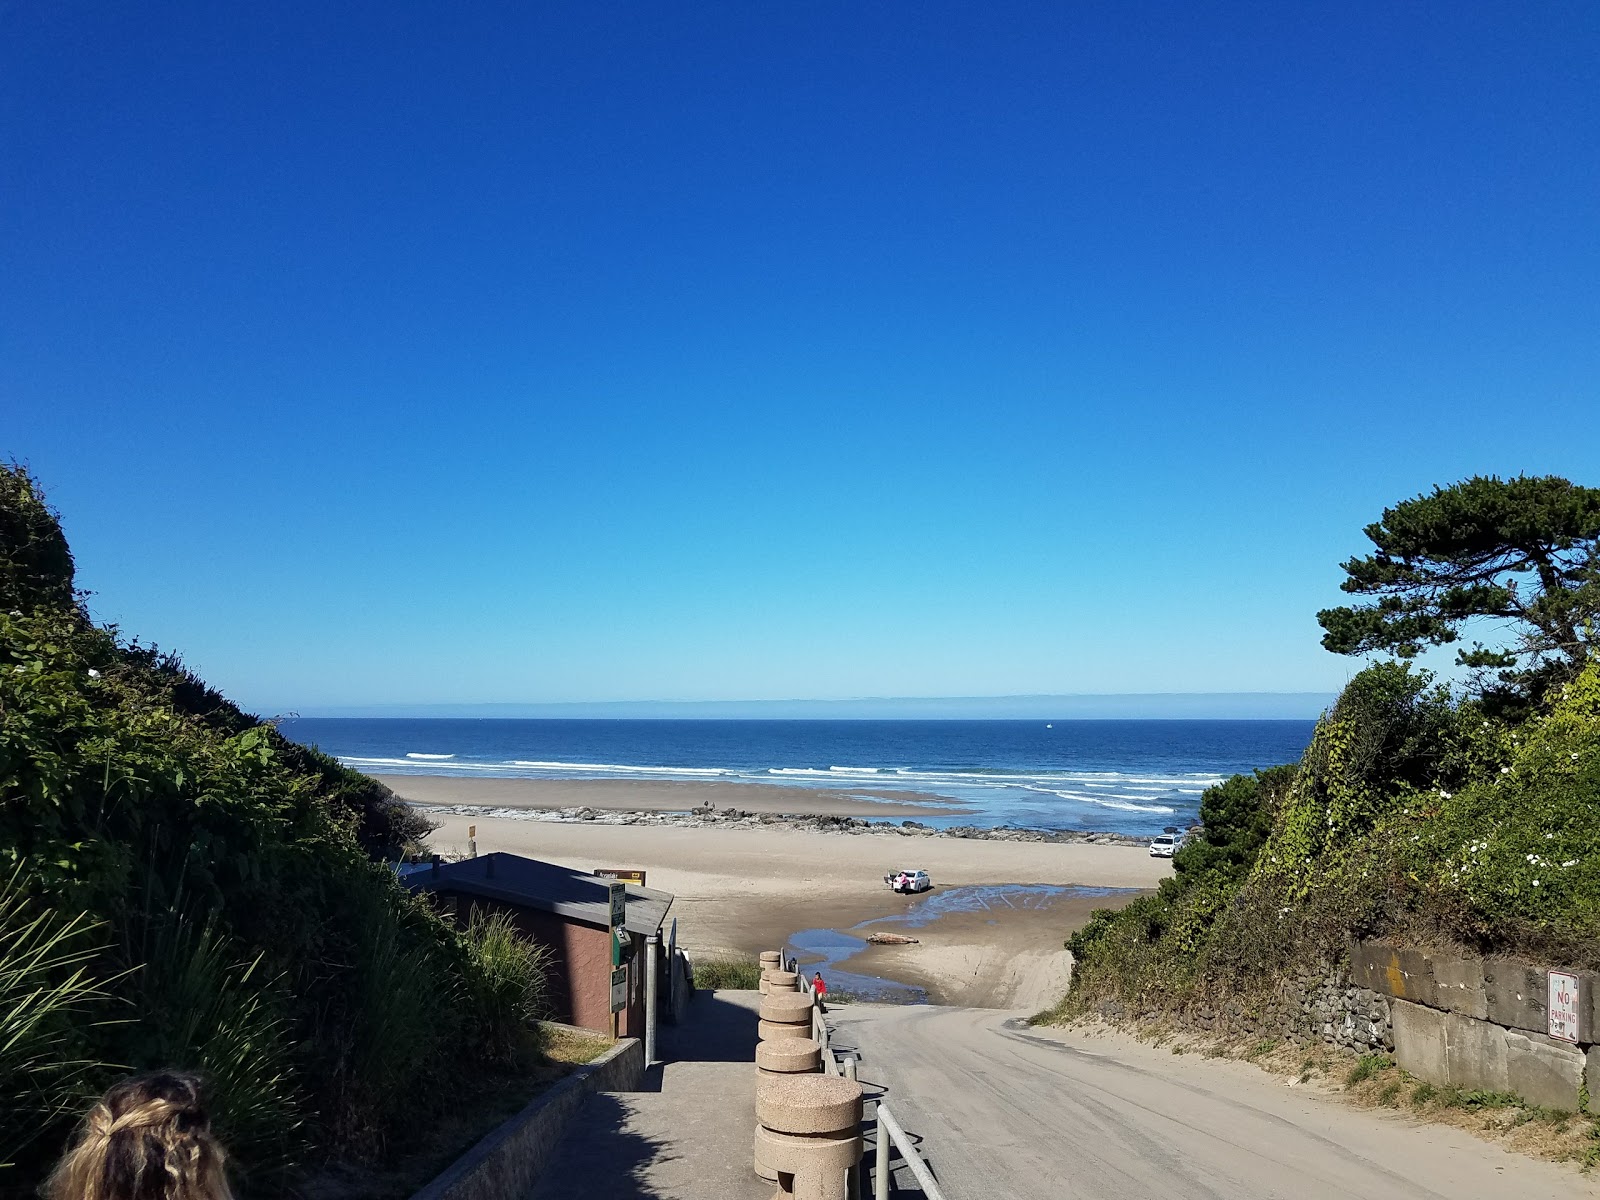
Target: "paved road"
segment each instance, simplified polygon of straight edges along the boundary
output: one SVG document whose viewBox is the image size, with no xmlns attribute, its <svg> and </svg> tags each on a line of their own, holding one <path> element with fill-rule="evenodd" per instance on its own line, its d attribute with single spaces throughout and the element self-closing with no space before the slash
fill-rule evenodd
<svg viewBox="0 0 1600 1200">
<path fill-rule="evenodd" d="M 862 1081 L 884 1086 L 907 1132 L 922 1136 L 927 1157 L 951 1200 L 1064 1197 L 1074 1200 L 1251 1200 L 1282 1197 L 1297 1200 L 1568 1200 L 1600 1194 L 1594 1182 L 1571 1168 L 1520 1157 L 1453 1128 L 1416 1122 L 1397 1114 L 1363 1111 L 1288 1085 L 1248 1064 L 1182 1056 L 1120 1038 L 1112 1041 L 1007 1026 L 1007 1014 L 989 1010 L 918 1007 L 834 1006 L 836 1045 L 860 1047 Z"/>
</svg>

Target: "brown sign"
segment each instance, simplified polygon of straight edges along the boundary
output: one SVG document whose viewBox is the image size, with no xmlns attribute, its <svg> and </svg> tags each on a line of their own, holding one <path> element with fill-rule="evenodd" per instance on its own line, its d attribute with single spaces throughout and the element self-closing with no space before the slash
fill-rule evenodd
<svg viewBox="0 0 1600 1200">
<path fill-rule="evenodd" d="M 641 887 L 645 886 L 647 873 L 643 870 L 603 868 L 594 870 L 593 874 L 600 877 L 612 878 Z"/>
</svg>

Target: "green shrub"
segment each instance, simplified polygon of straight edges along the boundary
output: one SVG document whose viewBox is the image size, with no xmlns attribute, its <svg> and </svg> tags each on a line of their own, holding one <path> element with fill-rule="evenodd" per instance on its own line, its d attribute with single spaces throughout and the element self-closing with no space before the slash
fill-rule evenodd
<svg viewBox="0 0 1600 1200">
<path fill-rule="evenodd" d="M 1394 1064 L 1386 1056 L 1378 1054 L 1363 1054 L 1348 1073 L 1345 1081 L 1347 1087 L 1354 1087 L 1391 1068 Z"/>
<path fill-rule="evenodd" d="M 1358 673 L 1323 720 L 1299 766 L 1228 779 L 1202 796 L 1203 832 L 1178 851 L 1175 876 L 1119 912 L 1100 911 L 1067 942 L 1077 960 L 1069 995 L 1051 1016 L 1080 1014 L 1113 996 L 1132 1008 L 1180 1009 L 1198 997 L 1265 1000 L 1283 977 L 1301 968 L 1321 969 L 1342 959 L 1351 939 L 1378 935 L 1452 941 L 1477 952 L 1519 954 L 1577 968 L 1600 968 L 1600 664 L 1593 663 L 1547 698 L 1550 707 L 1510 725 L 1474 700 L 1454 701 L 1424 673 L 1391 663 Z"/>
<path fill-rule="evenodd" d="M 426 1126 L 479 1067 L 496 1059 L 538 999 L 529 961 L 495 938 L 463 935 L 405 889 L 383 863 L 427 829 L 381 785 L 293 742 L 221 697 L 169 655 L 93 625 L 75 601 L 70 553 L 50 512 L 24 473 L 0 468 L 0 805 L 0 972 L 0 1163 L 0 1193 L 28 1193 L 38 1181 L 87 1097 L 126 1070 L 169 1067 L 204 1071 L 247 1196 L 294 1188 L 284 1164 L 329 1155 L 370 1155 Z M 83 916 L 39 923 L 50 912 Z"/>
</svg>

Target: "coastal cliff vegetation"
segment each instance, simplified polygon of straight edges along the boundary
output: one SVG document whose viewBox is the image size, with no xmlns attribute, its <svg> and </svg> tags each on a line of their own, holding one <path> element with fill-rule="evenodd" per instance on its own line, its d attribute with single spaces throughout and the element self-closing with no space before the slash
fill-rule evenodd
<svg viewBox="0 0 1600 1200">
<path fill-rule="evenodd" d="M 1552 966 L 1600 969 L 1600 655 L 1600 492 L 1559 478 L 1476 478 L 1400 503 L 1365 530 L 1376 551 L 1346 563 L 1344 590 L 1365 602 L 1319 613 L 1327 649 L 1382 657 L 1355 675 L 1323 718 L 1300 762 L 1225 780 L 1201 797 L 1202 830 L 1174 855 L 1175 876 L 1118 912 L 1100 911 L 1066 943 L 1077 959 L 1070 990 L 1051 1017 L 1075 1017 L 1114 999 L 1125 1010 L 1178 1012 L 1192 1005 L 1263 998 L 1295 968 L 1340 962 L 1352 938 L 1388 935 L 1418 944 L 1532 956 Z M 1494 644 L 1474 643 L 1457 655 L 1468 682 L 1449 688 L 1411 662 L 1425 646 L 1449 645 L 1488 624 Z"/>
<path fill-rule="evenodd" d="M 543 988 L 543 963 L 490 926 L 461 931 L 403 889 L 386 862 L 429 828 L 382 785 L 284 737 L 210 688 L 172 656 L 93 623 L 74 584 L 72 557 L 58 520 L 25 469 L 0 466 L 0 1195 L 30 1195 L 91 1096 L 128 1071 L 161 1067 L 199 1070 L 210 1080 L 215 1116 L 246 1196 L 291 1189 L 294 1170 L 331 1157 L 371 1160 L 424 1126 L 465 1078 L 529 1051 L 539 1032 L 528 1020 Z"/>
</svg>

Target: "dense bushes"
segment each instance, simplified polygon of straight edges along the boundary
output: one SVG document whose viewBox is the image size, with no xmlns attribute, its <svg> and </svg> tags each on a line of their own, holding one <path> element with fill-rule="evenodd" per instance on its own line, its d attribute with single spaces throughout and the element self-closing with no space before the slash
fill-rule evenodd
<svg viewBox="0 0 1600 1200">
<path fill-rule="evenodd" d="M 0 468 L 0 590 L 0 795 L 0 1034 L 0 1163 L 0 1192 L 24 1192 L 60 1145 L 72 1113 L 115 1072 L 161 1066 L 199 1069 L 212 1078 L 217 1116 L 251 1194 L 282 1189 L 284 1168 L 318 1151 L 369 1154 L 426 1122 L 451 1081 L 519 1043 L 542 986 L 542 963 L 488 928 L 461 933 L 404 890 L 381 858 L 423 831 L 381 786 L 285 739 L 208 688 L 172 658 L 91 625 L 73 598 L 70 553 L 26 475 Z"/>
<path fill-rule="evenodd" d="M 1201 806 L 1204 834 L 1178 851 L 1173 878 L 1117 913 L 1101 912 L 1067 943 L 1079 962 L 1062 1013 L 1082 1011 L 1110 995 L 1139 1007 L 1180 1007 L 1197 998 L 1250 997 L 1272 988 L 1290 968 L 1339 961 L 1351 938 L 1382 934 L 1476 950 L 1534 955 L 1554 965 L 1600 968 L 1600 664 L 1592 663 L 1549 697 L 1544 711 L 1510 723 L 1471 700 L 1458 700 L 1407 665 L 1384 662 L 1358 673 L 1320 723 L 1299 765 L 1231 779 L 1205 792 Z"/>
</svg>

